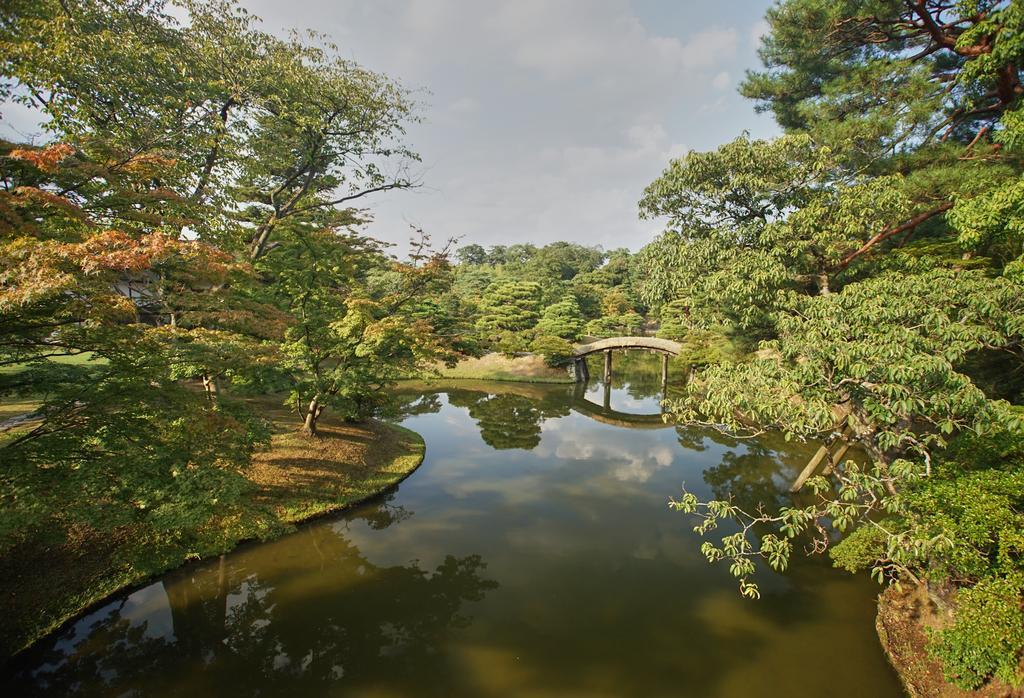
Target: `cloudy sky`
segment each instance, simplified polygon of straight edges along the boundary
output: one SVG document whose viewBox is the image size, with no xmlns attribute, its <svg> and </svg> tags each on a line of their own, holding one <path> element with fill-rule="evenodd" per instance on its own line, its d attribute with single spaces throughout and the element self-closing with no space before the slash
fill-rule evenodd
<svg viewBox="0 0 1024 698">
<path fill-rule="evenodd" d="M 264 20 L 264 29 L 274 33 L 311 27 L 330 36 L 346 57 L 393 77 L 415 92 L 423 121 L 409 128 L 409 143 L 422 155 L 419 190 L 387 193 L 368 202 L 376 217 L 370 234 L 399 244 L 408 239 L 410 224 L 425 228 L 437 241 L 454 236 L 486 245 L 571 240 L 587 244 L 637 249 L 657 234 L 658 222 L 638 220 L 637 203 L 645 186 L 660 173 L 670 158 L 692 149 L 709 150 L 748 129 L 754 137 L 775 134 L 776 126 L 736 92 L 745 70 L 759 66 L 756 50 L 769 0 L 309 0 L 242 0 L 243 5 Z"/>
</svg>

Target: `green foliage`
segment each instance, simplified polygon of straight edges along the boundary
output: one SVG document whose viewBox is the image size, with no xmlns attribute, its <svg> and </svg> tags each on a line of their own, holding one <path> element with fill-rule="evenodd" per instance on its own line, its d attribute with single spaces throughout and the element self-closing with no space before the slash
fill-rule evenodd
<svg viewBox="0 0 1024 698">
<path fill-rule="evenodd" d="M 686 335 L 681 341 L 682 349 L 678 356 L 678 361 L 689 366 L 700 367 L 716 364 L 738 361 L 742 357 L 743 353 L 732 338 L 721 328 L 713 328 L 709 330 L 695 330 Z"/>
<path fill-rule="evenodd" d="M 590 336 L 601 338 L 636 335 L 643 334 L 644 317 L 631 310 L 621 314 L 604 315 L 587 323 L 585 329 L 585 333 Z"/>
<path fill-rule="evenodd" d="M 677 298 L 663 305 L 660 312 L 660 322 L 657 336 L 678 341 L 686 337 L 691 330 L 689 304 L 687 300 Z"/>
<path fill-rule="evenodd" d="M 573 355 L 573 344 L 560 337 L 548 335 L 538 335 L 533 341 L 530 346 L 532 351 L 542 355 L 549 366 L 563 366 Z"/>
<path fill-rule="evenodd" d="M 471 265 L 481 265 L 487 263 L 487 254 L 484 248 L 478 244 L 472 244 L 460 248 L 456 254 L 457 259 L 460 264 Z"/>
<path fill-rule="evenodd" d="M 230 363 L 241 372 L 265 359 L 261 341 L 244 333 L 261 305 L 241 303 L 226 286 L 229 282 L 244 285 L 251 277 L 223 251 L 201 242 L 178 239 L 169 233 L 181 204 L 149 183 L 155 170 L 112 169 L 86 152 L 61 143 L 44 149 L 3 146 L 0 168 L 5 184 L 0 203 L 8 213 L 0 233 L 0 366 L 20 368 L 0 375 L 0 394 L 31 396 L 40 402 L 27 429 L 0 444 L 5 468 L 0 480 L 0 549 L 44 533 L 59 537 L 69 528 L 82 524 L 104 531 L 126 523 L 142 526 L 158 535 L 181 536 L 215 514 L 232 513 L 243 507 L 244 470 L 252 451 L 267 442 L 263 422 L 231 401 L 214 401 L 180 384 L 182 376 L 216 376 Z M 68 363 L 51 360 L 60 357 L 90 356 L 88 362 Z M 140 295 L 136 302 L 116 290 L 130 288 Z"/>
<path fill-rule="evenodd" d="M 600 321 L 590 327 L 600 334 L 638 332 L 642 329 L 644 307 L 634 292 L 633 256 L 624 248 L 607 253 L 599 249 L 566 242 L 556 242 L 539 248 L 531 245 L 495 246 L 485 250 L 477 244 L 459 249 L 459 263 L 454 269 L 453 293 L 462 309 L 461 316 L 472 321 L 476 330 L 476 346 L 480 349 L 494 349 L 508 353 L 527 352 L 534 336 L 558 337 L 577 342 L 589 321 Z M 469 336 L 461 332 L 462 342 Z"/>
<path fill-rule="evenodd" d="M 510 356 L 520 355 L 530 352 L 531 348 L 531 334 L 520 332 L 505 331 L 493 336 L 490 343 L 494 350 Z"/>
<path fill-rule="evenodd" d="M 761 54 L 766 69 L 749 74 L 742 90 L 786 130 L 781 138 L 758 142 L 743 136 L 711 153 L 692 153 L 675 161 L 644 191 L 642 215 L 668 217 L 669 229 L 636 256 L 637 291 L 646 304 L 661 306 L 663 335 L 691 343 L 705 331 L 758 350 L 732 361 L 708 360 L 671 407 L 679 419 L 737 433 L 781 429 L 787 437 L 863 446 L 873 462 L 846 460 L 805 482 L 812 495 L 772 511 L 754 502 L 745 510 L 725 493 L 706 503 L 687 493 L 671 506 L 698 517 L 697 532 L 705 536 L 729 520 L 740 528 L 701 548 L 709 561 L 727 561 L 745 596 L 756 597 L 755 560 L 783 570 L 791 549 L 778 541 L 809 535 L 812 551 L 832 550 L 835 564 L 850 570 L 870 569 L 874 579 L 926 584 L 956 592 L 953 624 L 932 638 L 932 652 L 944 662 L 948 677 L 965 687 L 976 688 L 995 675 L 1017 684 L 1023 641 L 1021 566 L 1024 421 L 1016 405 L 1024 354 L 1022 176 L 1024 172 L 1020 66 L 1024 63 L 1024 7 L 1008 2 L 917 3 L 785 0 L 769 10 Z"/>
<path fill-rule="evenodd" d="M 478 329 L 489 336 L 505 332 L 520 332 L 533 328 L 540 316 L 540 304 L 541 286 L 535 282 L 521 281 L 499 281 L 489 287 L 481 300 L 479 318 L 476 324 Z"/>
<path fill-rule="evenodd" d="M 1016 95 L 1003 84 L 991 94 L 987 88 L 1004 65 L 1019 63 L 1021 11 L 1014 3 L 968 2 L 949 5 L 931 0 L 919 3 L 789 0 L 767 11 L 769 28 L 760 53 L 766 70 L 750 74 L 741 91 L 758 102 L 759 110 L 772 111 L 780 125 L 789 130 L 811 130 L 838 138 L 858 138 L 866 153 L 882 153 L 902 141 L 925 138 L 944 129 L 961 136 L 965 129 L 992 122 Z"/>
<path fill-rule="evenodd" d="M 227 402 L 212 410 L 198 395 L 170 381 L 158 355 L 151 355 L 145 360 L 126 365 L 119 360 L 97 371 L 64 372 L 65 380 L 46 391 L 41 409 L 42 425 L 3 446 L 5 469 L 1 479 L 3 508 L 0 518 L 0 547 L 4 548 L 28 537 L 48 534 L 60 536 L 62 528 L 54 528 L 54 515 L 64 526 L 76 521 L 103 530 L 127 524 L 142 524 L 163 535 L 180 535 L 199 527 L 209 517 L 237 510 L 249 486 L 241 473 L 253 449 L 268 442 L 267 429 L 247 411 Z M 44 377 L 31 368 L 25 377 L 35 389 L 44 384 Z M 60 409 L 70 399 L 79 403 L 74 411 Z"/>
<path fill-rule="evenodd" d="M 1020 287 L 1002 278 L 993 279 L 976 272 L 935 269 L 921 274 L 888 273 L 847 287 L 842 294 L 793 297 L 793 312 L 779 318 L 777 339 L 765 343 L 766 355 L 746 363 L 712 367 L 690 389 L 690 397 L 678 405 L 680 413 L 692 419 L 702 412 L 716 422 L 739 428 L 743 419 L 804 436 L 828 432 L 843 414 L 866 447 L 876 454 L 905 446 L 922 455 L 931 444 L 942 444 L 944 435 L 963 428 L 983 429 L 992 419 L 1011 419 L 998 403 L 993 403 L 954 367 L 972 352 L 989 347 L 1018 346 L 1024 334 Z M 751 393 L 748 387 L 776 385 L 775 391 Z M 844 412 L 834 415 L 832 405 L 844 404 Z"/>
<path fill-rule="evenodd" d="M 575 298 L 570 296 L 544 309 L 542 317 L 535 327 L 538 333 L 563 339 L 571 342 L 579 339 L 583 324 L 580 308 Z"/>
<path fill-rule="evenodd" d="M 308 431 L 315 432 L 320 413 L 329 406 L 341 412 L 344 418 L 357 421 L 371 415 L 380 405 L 386 388 L 399 378 L 417 374 L 447 357 L 445 343 L 438 338 L 431 320 L 444 314 L 441 308 L 424 300 L 447 291 L 450 280 L 445 257 L 430 253 L 408 265 L 388 261 L 374 241 L 329 229 L 314 230 L 282 228 L 281 247 L 259 260 L 258 267 L 272 282 L 277 303 L 296 318 L 282 342 L 283 366 L 291 372 L 293 384 L 289 401 L 299 406 Z"/>
<path fill-rule="evenodd" d="M 1019 665 L 1024 653 L 1024 612 L 1020 600 L 1024 592 L 1024 573 L 1008 578 L 985 579 L 972 587 L 961 589 L 957 594 L 957 615 L 953 625 L 932 635 L 928 651 L 943 662 L 947 679 L 966 689 L 974 689 L 982 686 L 990 678 L 995 677 L 1017 687 L 1024 681 Z"/>
<path fill-rule="evenodd" d="M 835 566 L 852 573 L 871 569 L 879 560 L 884 558 L 885 554 L 887 538 L 884 529 L 868 526 L 863 526 L 855 529 L 834 547 L 830 551 L 830 556 Z"/>
<path fill-rule="evenodd" d="M 234 517 L 246 500 L 244 470 L 253 450 L 267 444 L 265 424 L 220 392 L 221 383 L 263 390 L 288 383 L 296 395 L 334 405 L 351 417 L 369 414 L 391 377 L 450 356 L 450 342 L 439 341 L 432 322 L 455 332 L 458 307 L 418 303 L 427 295 L 441 296 L 450 278 L 446 262 L 422 247 L 408 264 L 391 263 L 375 243 L 350 233 L 362 217 L 345 205 L 370 193 L 409 185 L 384 173 L 417 157 L 400 142 L 412 108 L 403 88 L 345 59 L 318 37 L 281 39 L 259 31 L 256 19 L 231 2 L 185 3 L 181 21 L 169 16 L 160 0 L 97 2 L 91 0 L 16 2 L 0 9 L 0 59 L 7 93 L 37 111 L 48 131 L 48 147 L 0 143 L 0 367 L 20 367 L 0 377 L 0 394 L 30 395 L 41 403 L 26 429 L 2 442 L 0 547 L 47 529 L 59 533 L 83 524 L 100 532 L 129 523 L 165 540 L 221 533 L 206 522 Z M 50 359 L 87 355 L 96 360 L 72 367 Z M 187 385 L 202 380 L 206 394 Z"/>
</svg>

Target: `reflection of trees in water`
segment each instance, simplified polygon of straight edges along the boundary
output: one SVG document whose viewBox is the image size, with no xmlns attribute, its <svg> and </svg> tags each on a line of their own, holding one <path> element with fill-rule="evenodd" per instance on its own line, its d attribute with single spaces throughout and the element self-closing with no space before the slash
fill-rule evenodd
<svg viewBox="0 0 1024 698">
<path fill-rule="evenodd" d="M 393 491 L 360 510 L 357 519 L 363 521 L 374 530 L 382 530 L 394 524 L 410 518 L 414 513 L 401 505 L 395 505 L 391 503 L 395 497 L 397 491 Z M 346 527 L 351 519 L 344 519 Z"/>
<path fill-rule="evenodd" d="M 780 469 L 775 452 L 756 442 L 749 442 L 744 453 L 729 451 L 724 454 L 720 463 L 703 471 L 703 479 L 712 489 L 716 499 L 731 498 L 737 505 L 748 511 L 752 511 L 760 502 L 773 510 L 782 505 L 787 497 L 785 490 L 776 479 Z"/>
<path fill-rule="evenodd" d="M 244 695 L 301 695 L 333 685 L 348 687 L 397 685 L 433 676 L 442 681 L 445 670 L 434 661 L 440 644 L 449 630 L 467 625 L 471 620 L 460 610 L 466 601 L 480 601 L 497 583 L 482 577 L 486 565 L 478 555 L 448 556 L 431 572 L 414 563 L 381 567 L 368 560 L 344 533 L 344 527 L 337 524 L 305 528 L 279 544 L 269 544 L 224 557 L 214 564 L 168 574 L 162 582 L 174 631 L 160 637 L 158 616 L 134 625 L 121 614 L 125 600 L 98 615 L 88 629 L 65 633 L 28 659 L 38 668 L 34 682 L 26 671 L 18 675 L 6 695 L 140 694 L 183 693 L 210 695 L 221 692 Z M 370 511 L 366 517 L 374 528 L 403 513 Z"/>
<path fill-rule="evenodd" d="M 678 425 L 675 428 L 678 440 L 681 445 L 685 450 L 699 452 L 707 449 L 706 441 L 709 437 L 709 430 L 705 429 L 686 426 Z"/>
<path fill-rule="evenodd" d="M 703 479 L 711 488 L 715 499 L 733 499 L 737 505 L 750 511 L 761 501 L 770 508 L 788 504 L 790 499 L 787 488 L 793 476 L 807 460 L 814 446 L 795 442 L 786 442 L 781 435 L 767 434 L 754 439 L 738 439 L 713 429 L 677 426 L 676 430 L 680 446 L 689 451 L 705 451 L 709 441 L 728 449 L 718 464 L 704 470 Z"/>
<path fill-rule="evenodd" d="M 514 394 L 488 394 L 464 391 L 450 391 L 448 395 L 450 404 L 468 409 L 470 416 L 477 422 L 483 441 L 495 449 L 518 449 L 531 450 L 537 446 L 541 439 L 541 424 L 546 419 L 568 415 L 570 411 L 565 395 L 560 392 L 537 400 Z"/>
<path fill-rule="evenodd" d="M 426 414 L 434 414 L 440 412 L 442 405 L 439 393 L 421 393 L 398 391 L 391 398 L 392 418 L 404 418 Z"/>
</svg>

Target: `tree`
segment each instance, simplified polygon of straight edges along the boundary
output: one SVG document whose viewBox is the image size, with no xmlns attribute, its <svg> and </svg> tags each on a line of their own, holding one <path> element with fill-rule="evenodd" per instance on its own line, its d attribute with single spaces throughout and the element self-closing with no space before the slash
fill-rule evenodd
<svg viewBox="0 0 1024 698">
<path fill-rule="evenodd" d="M 995 675 L 1017 684 L 1024 640 L 1019 631 L 1022 569 L 1015 536 L 1001 534 L 1011 522 L 1024 428 L 1019 407 L 984 392 L 992 381 L 978 379 L 978 370 L 1021 371 L 1020 232 L 1021 123 L 1022 9 L 1018 3 L 846 2 L 786 0 L 769 11 L 770 32 L 761 48 L 766 71 L 751 74 L 742 90 L 774 114 L 787 133 L 774 141 L 737 140 L 712 153 L 694 153 L 674 162 L 646 191 L 640 207 L 644 215 L 669 217 L 669 231 L 638 254 L 638 292 L 651 305 L 663 304 L 672 331 L 717 332 L 756 350 L 739 361 L 716 361 L 697 372 L 673 407 L 679 419 L 746 434 L 771 429 L 824 443 L 799 480 L 812 491 L 809 501 L 778 508 L 738 504 L 725 493 L 706 503 L 686 492 L 673 506 L 699 516 L 698 532 L 708 534 L 724 519 L 733 519 L 740 528 L 702 546 L 709 561 L 728 560 L 745 596 L 758 596 L 755 559 L 785 570 L 795 537 L 809 535 L 813 551 L 831 550 L 836 563 L 852 570 L 869 568 L 876 579 L 918 584 L 955 611 L 953 626 L 932 636 L 929 651 L 943 660 L 949 679 L 973 688 Z M 841 457 L 853 443 L 870 452 L 871 463 Z M 1020 403 L 1021 395 L 1002 390 L 1001 395 Z"/>
<path fill-rule="evenodd" d="M 499 245 L 491 246 L 487 251 L 487 263 L 493 266 L 503 265 L 508 262 L 508 250 L 507 246 Z"/>
<path fill-rule="evenodd" d="M 487 252 L 480 244 L 472 244 L 463 247 L 458 250 L 456 255 L 459 263 L 469 265 L 481 265 L 487 263 Z"/>
<path fill-rule="evenodd" d="M 426 256 L 408 264 L 391 263 L 377 246 L 342 233 L 362 218 L 348 207 L 376 192 L 411 184 L 406 168 L 417 158 L 401 141 L 405 124 L 413 118 L 407 93 L 392 80 L 337 57 L 335 47 L 260 33 L 253 17 L 232 3 L 184 3 L 176 20 L 159 0 L 99 2 L 88 0 L 30 2 L 17 0 L 0 9 L 0 63 L 5 79 L 3 93 L 39 111 L 48 133 L 46 148 L 4 143 L 0 152 L 0 365 L 16 369 L 0 378 L 0 393 L 29 392 L 43 403 L 26 430 L 3 442 L 4 535 L 43 529 L 57 518 L 57 530 L 83 522 L 101 530 L 130 521 L 164 534 L 217 529 L 201 526 L 213 515 L 231 516 L 241 504 L 249 453 L 268 439 L 264 423 L 219 393 L 220 378 L 255 376 L 280 363 L 290 368 L 293 386 L 312 404 L 313 427 L 325 404 L 343 405 L 347 417 L 369 413 L 387 380 L 442 353 L 423 314 L 411 314 L 417 300 L 448 276 L 445 262 Z M 92 359 L 70 367 L 50 360 L 61 356 Z M 186 379 L 202 379 L 207 394 L 189 389 Z"/>
<path fill-rule="evenodd" d="M 526 262 L 525 275 L 541 284 L 568 281 L 583 273 L 591 272 L 598 268 L 604 260 L 605 254 L 598 249 L 561 241 L 549 244 L 535 251 Z"/>
<path fill-rule="evenodd" d="M 181 535 L 212 516 L 238 510 L 247 483 L 241 475 L 251 452 L 268 437 L 260 421 L 230 401 L 212 403 L 179 383 L 175 371 L 186 355 L 197 372 L 208 376 L 219 361 L 212 356 L 226 351 L 245 366 L 235 347 L 248 339 L 234 331 L 253 318 L 231 301 L 228 280 L 242 281 L 246 273 L 226 253 L 203 242 L 181 239 L 166 232 L 179 207 L 178 199 L 151 183 L 165 162 L 145 152 L 112 164 L 66 144 L 15 148 L 5 143 L 0 151 L 0 207 L 5 212 L 0 237 L 0 365 L 10 369 L 0 377 L 0 393 L 31 395 L 41 402 L 27 427 L 0 445 L 5 466 L 0 481 L 4 513 L 0 525 L 0 545 L 43 532 L 53 535 L 79 523 L 101 530 L 132 522 L 162 535 Z M 71 365 L 54 362 L 55 357 L 89 357 L 89 361 Z M 191 324 L 197 316 L 219 329 L 202 330 Z"/>
<path fill-rule="evenodd" d="M 489 287 L 481 300 L 480 309 L 480 316 L 477 322 L 477 329 L 490 336 L 503 332 L 519 332 L 530 329 L 536 324 L 540 314 L 540 285 L 534 282 L 520 281 L 497 281 Z"/>
<path fill-rule="evenodd" d="M 586 334 L 596 337 L 606 337 L 640 335 L 643 330 L 643 317 L 631 310 L 622 314 L 606 315 L 588 322 L 586 326 Z"/>
<path fill-rule="evenodd" d="M 271 277 L 276 301 L 295 318 L 282 343 L 285 367 L 290 369 L 293 385 L 290 397 L 308 435 L 316 435 L 319 420 L 327 406 L 333 407 L 348 421 L 369 417 L 380 404 L 384 392 L 396 379 L 421 372 L 446 356 L 446 342 L 436 335 L 421 301 L 444 290 L 449 280 L 446 253 L 420 252 L 407 263 L 393 262 L 383 255 L 379 244 L 368 238 L 329 227 L 313 229 L 282 227 L 280 250 L 260 261 L 258 269 Z"/>
<path fill-rule="evenodd" d="M 1024 18 L 1017 4 L 983 0 L 952 5 L 936 0 L 916 0 L 912 2 L 828 2 L 821 0 L 791 0 L 769 10 L 766 16 L 770 29 L 759 51 L 766 70 L 751 73 L 742 87 L 743 94 L 755 100 L 760 111 L 771 111 L 783 128 L 828 134 L 835 140 L 867 135 L 863 143 L 875 152 L 907 140 L 926 141 L 937 136 L 972 139 L 979 129 L 993 126 L 1022 92 L 1019 71 L 1024 57 L 1017 34 Z M 884 83 L 885 91 L 871 88 Z"/>
<path fill-rule="evenodd" d="M 296 39 L 282 40 L 254 29 L 256 19 L 230 2 L 184 3 L 188 23 L 183 26 L 164 12 L 162 2 L 19 1 L 6 5 L 0 28 L 4 73 L 17 81 L 15 97 L 49 117 L 47 128 L 78 141 L 99 133 L 115 152 L 154 154 L 175 165 L 162 172 L 160 184 L 189 204 L 189 227 L 195 235 L 233 250 L 244 249 L 252 260 L 272 249 L 275 232 L 284 222 L 355 202 L 375 192 L 409 186 L 408 166 L 418 158 L 399 141 L 412 109 L 404 91 L 390 79 L 338 58 L 333 45 L 315 46 Z"/>
<path fill-rule="evenodd" d="M 805 133 L 767 141 L 752 141 L 743 136 L 712 153 L 694 153 L 673 162 L 662 176 L 648 187 L 640 207 L 646 216 L 669 216 L 671 231 L 640 253 L 638 261 L 645 274 L 639 291 L 646 302 L 655 303 L 682 296 L 693 298 L 694 321 L 702 324 L 727 322 L 752 330 L 765 323 L 777 304 L 777 294 L 785 288 L 828 294 L 836 279 L 872 255 L 886 241 L 953 207 L 949 202 L 916 211 L 905 190 L 904 178 L 894 175 L 869 178 L 844 170 L 842 154 L 817 146 Z"/>
<path fill-rule="evenodd" d="M 570 296 L 555 304 L 549 306 L 545 309 L 541 319 L 537 324 L 536 329 L 538 333 L 557 337 L 571 341 L 575 341 L 579 338 L 583 325 L 580 309 L 574 297 Z"/>
<path fill-rule="evenodd" d="M 1003 278 L 990 279 L 980 272 L 933 269 L 917 274 L 891 272 L 847 286 L 841 294 L 795 298 L 793 312 L 780 318 L 777 339 L 762 343 L 761 355 L 741 364 L 712 367 L 701 374 L 701 384 L 690 385 L 690 395 L 675 407 L 680 415 L 695 421 L 700 414 L 735 431 L 772 428 L 800 437 L 824 437 L 839 429 L 849 429 L 847 439 L 863 446 L 883 465 L 908 451 L 926 460 L 933 449 L 946 446 L 946 435 L 966 429 L 984 432 L 995 420 L 1011 424 L 1015 419 L 1003 403 L 989 400 L 958 367 L 970 353 L 988 349 L 1015 349 L 1024 342 L 1024 307 L 1018 287 Z M 899 303 L 889 302 L 887 291 L 899 298 Z"/>
</svg>

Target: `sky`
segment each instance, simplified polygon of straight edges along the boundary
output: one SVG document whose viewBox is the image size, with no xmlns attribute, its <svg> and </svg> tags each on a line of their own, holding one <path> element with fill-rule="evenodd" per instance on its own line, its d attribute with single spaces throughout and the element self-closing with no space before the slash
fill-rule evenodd
<svg viewBox="0 0 1024 698">
<path fill-rule="evenodd" d="M 310 27 L 329 36 L 345 57 L 390 76 L 412 90 L 422 122 L 409 125 L 408 142 L 423 158 L 414 170 L 421 185 L 413 190 L 386 192 L 365 201 L 375 218 L 367 233 L 403 247 L 415 225 L 438 241 L 458 236 L 460 244 L 543 244 L 560 239 L 609 248 L 639 249 L 660 231 L 661 222 L 639 220 L 637 204 L 645 188 L 672 159 L 693 150 L 710 150 L 748 130 L 756 138 L 778 133 L 769 115 L 760 115 L 736 90 L 746 70 L 760 67 L 756 49 L 766 26 L 762 18 L 771 0 L 350 0 L 241 0 L 243 6 L 263 20 L 263 29 L 276 34 Z M 26 116 L 3 106 L 7 125 L 25 124 Z"/>
</svg>

